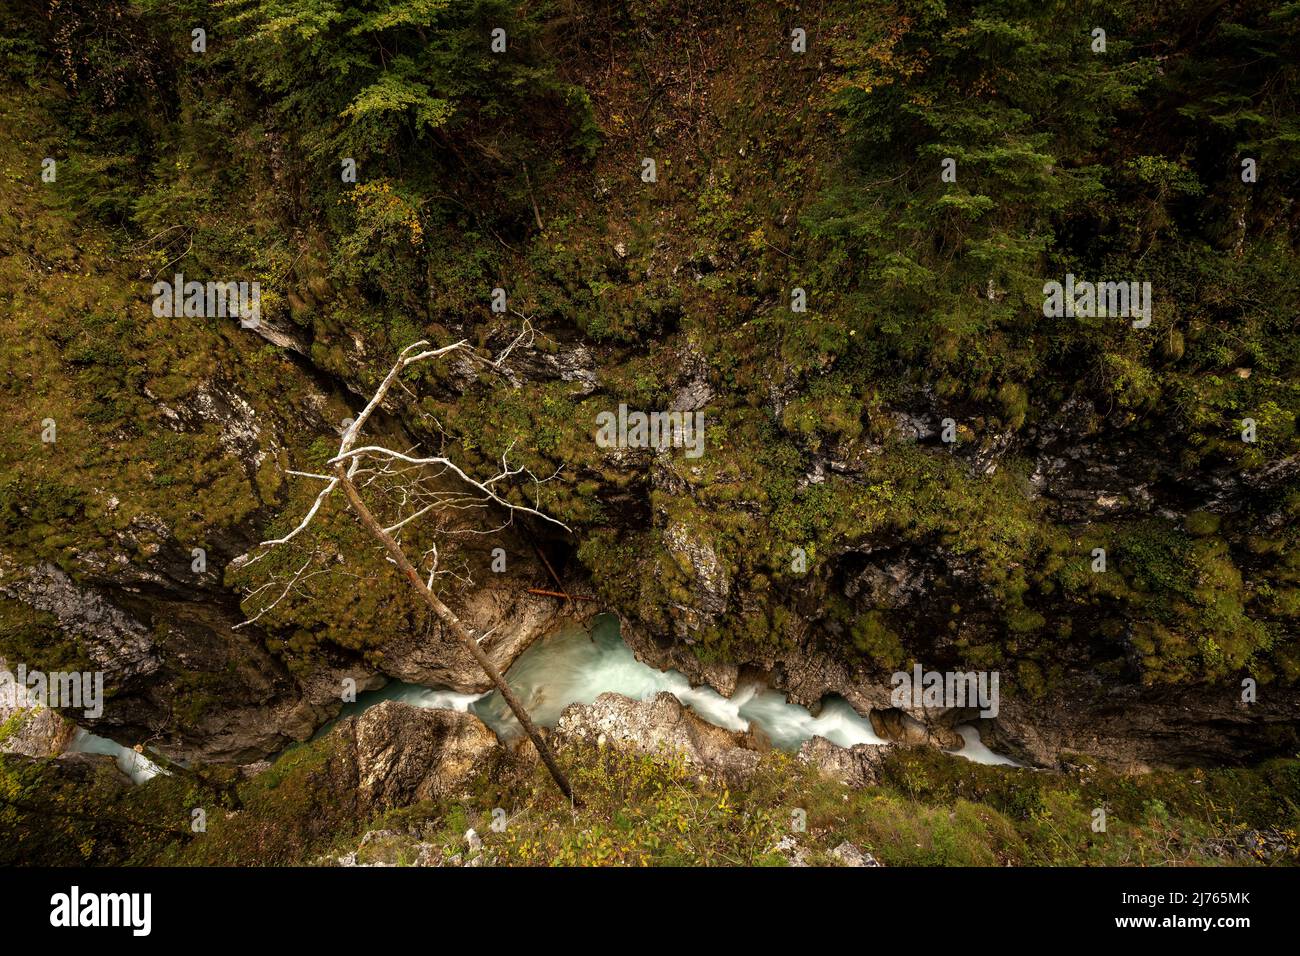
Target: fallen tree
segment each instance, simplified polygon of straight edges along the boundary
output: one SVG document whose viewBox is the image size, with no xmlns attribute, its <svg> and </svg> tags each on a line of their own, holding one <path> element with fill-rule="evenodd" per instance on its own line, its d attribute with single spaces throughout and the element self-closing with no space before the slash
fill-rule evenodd
<svg viewBox="0 0 1300 956">
<path fill-rule="evenodd" d="M 427 340 L 405 347 L 361 413 L 344 429 L 337 453 L 326 463 L 333 468 L 329 474 L 290 471 L 292 475 L 326 482 L 303 518 L 287 535 L 262 542 L 231 565 L 243 569 L 303 535 L 335 491 L 342 491 L 351 510 L 369 534 L 377 540 L 420 599 L 476 661 L 509 706 L 564 796 L 577 803 L 571 785 L 521 702 L 480 645 L 480 640 L 432 589 L 440 566 L 437 542 L 419 556 L 418 563 L 429 567 L 424 575 L 404 550 L 399 536 L 414 523 L 448 511 L 477 507 L 502 509 L 510 522 L 517 513 L 527 514 L 569 530 L 567 526 L 535 508 L 506 499 L 505 485 L 522 475 L 539 485 L 555 476 L 540 480 L 522 468 L 512 468 L 504 455 L 499 473 L 480 482 L 444 455 L 421 455 L 376 444 L 357 446 L 360 434 L 407 368 L 458 352 L 495 370 L 500 368 L 515 348 L 532 344 L 532 327 L 525 321 L 522 331 L 493 361 L 482 358 L 463 340 L 438 348 L 429 348 Z M 398 501 L 396 521 L 381 522 L 363 496 L 362 490 L 381 480 L 387 482 L 386 497 Z M 322 556 L 314 551 L 275 596 L 239 627 L 253 623 L 285 599 Z M 262 583 L 249 597 L 270 591 L 279 581 Z"/>
</svg>

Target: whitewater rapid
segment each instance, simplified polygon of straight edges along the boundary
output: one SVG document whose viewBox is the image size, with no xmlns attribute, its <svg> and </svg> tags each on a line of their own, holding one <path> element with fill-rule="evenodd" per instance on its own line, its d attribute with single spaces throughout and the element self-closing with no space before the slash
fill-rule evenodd
<svg viewBox="0 0 1300 956">
<path fill-rule="evenodd" d="M 573 703 L 590 704 L 602 693 L 613 692 L 643 702 L 666 690 L 708 722 L 733 731 L 759 730 L 780 750 L 795 751 L 812 736 L 821 736 L 842 747 L 884 744 L 869 721 L 840 696 L 825 697 L 816 717 L 805 707 L 788 701 L 780 692 L 757 683 L 744 684 L 728 699 L 709 687 L 693 687 L 684 675 L 674 670 L 660 671 L 637 660 L 621 637 L 616 616 L 599 615 L 590 630 L 575 626 L 534 642 L 506 673 L 507 680 L 537 725 L 554 728 L 565 708 Z M 339 719 L 361 712 L 387 699 L 423 708 L 446 709 L 474 713 L 505 742 L 522 737 L 522 729 L 498 692 L 471 694 L 394 681 L 377 690 L 361 694 L 355 702 L 345 705 L 338 717 L 319 728 L 312 740 L 325 735 Z M 113 755 L 121 770 L 140 784 L 165 771 L 137 752 L 79 728 L 68 750 Z M 975 726 L 961 725 L 956 728 L 966 744 L 953 754 L 983 764 L 1021 766 L 984 745 Z"/>
<path fill-rule="evenodd" d="M 780 692 L 756 683 L 744 684 L 728 699 L 709 687 L 692 687 L 688 679 L 676 670 L 660 671 L 637 660 L 620 636 L 617 617 L 600 614 L 591 629 L 571 628 L 534 642 L 507 672 L 507 680 L 537 725 L 554 727 L 565 707 L 573 703 L 590 704 L 602 693 L 613 692 L 643 702 L 666 690 L 708 722 L 733 731 L 761 730 L 776 748 L 794 752 L 812 736 L 821 736 L 844 748 L 859 744 L 880 745 L 888 742 L 876 734 L 870 722 L 841 697 L 832 695 L 823 700 L 816 717 L 806 707 L 790 702 Z M 396 700 L 422 707 L 439 707 L 474 713 L 503 740 L 517 739 L 523 731 L 498 692 L 473 695 L 392 682 L 380 690 L 364 694 L 343 713 L 355 713 L 383 700 Z M 985 764 L 1018 765 L 984 746 L 975 727 L 964 725 L 957 728 L 966 745 L 954 754 Z"/>
</svg>

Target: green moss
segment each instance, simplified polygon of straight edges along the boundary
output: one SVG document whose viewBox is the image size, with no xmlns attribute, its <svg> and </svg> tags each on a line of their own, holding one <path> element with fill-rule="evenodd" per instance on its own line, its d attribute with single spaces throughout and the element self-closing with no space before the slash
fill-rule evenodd
<svg viewBox="0 0 1300 956">
<path fill-rule="evenodd" d="M 0 726 L 0 745 L 20 732 L 36 711 L 33 709 L 17 710 L 9 716 Z"/>
<path fill-rule="evenodd" d="M 11 669 L 22 662 L 30 670 L 39 670 L 48 673 L 59 671 L 87 671 L 92 669 L 90 659 L 77 640 L 62 630 L 53 614 L 36 610 L 16 600 L 0 597 L 0 656 L 9 661 Z"/>
<path fill-rule="evenodd" d="M 1221 521 L 1219 516 L 1208 512 L 1200 511 L 1193 511 L 1186 516 L 1184 524 L 1188 533 L 1196 537 L 1205 537 L 1213 535 L 1218 532 Z"/>
<path fill-rule="evenodd" d="M 907 657 L 903 647 L 897 636 L 884 622 L 880 612 L 872 611 L 860 618 L 852 625 L 851 634 L 855 646 L 884 670 L 896 670 L 906 663 Z"/>
</svg>

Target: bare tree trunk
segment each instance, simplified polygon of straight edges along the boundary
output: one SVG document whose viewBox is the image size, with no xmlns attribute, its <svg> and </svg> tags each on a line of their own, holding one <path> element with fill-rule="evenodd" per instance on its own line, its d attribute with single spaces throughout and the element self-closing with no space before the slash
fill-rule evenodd
<svg viewBox="0 0 1300 956">
<path fill-rule="evenodd" d="M 232 561 L 231 568 L 242 568 L 263 558 L 269 549 L 289 543 L 305 530 L 335 489 L 342 486 L 352 508 L 368 531 L 380 542 L 425 603 L 464 646 L 503 697 L 529 737 L 561 792 L 576 806 L 581 805 L 551 751 L 508 684 L 458 616 L 431 591 L 437 567 L 436 548 L 430 580 L 426 585 L 392 533 L 411 521 L 438 508 L 441 499 L 436 493 L 427 494 L 424 505 L 387 529 L 369 510 L 352 480 L 365 456 L 385 461 L 378 473 L 385 474 L 393 461 L 436 470 L 434 477 L 452 473 L 478 492 L 482 506 L 494 505 L 511 512 L 527 513 L 570 531 L 563 523 L 535 509 L 512 503 L 491 487 L 495 482 L 525 473 L 537 483 L 542 483 L 524 469 L 511 469 L 503 454 L 500 474 L 485 483 L 474 480 L 449 459 L 441 456 L 414 458 L 408 454 L 378 446 L 353 449 L 359 433 L 407 366 L 461 350 L 478 359 L 465 340 L 437 348 L 428 348 L 429 342 L 422 340 L 406 347 L 359 415 L 343 434 L 338 453 L 332 460 L 335 476 L 289 472 L 327 482 L 300 523 L 283 537 L 261 542 L 255 557 L 251 552 Z M 491 361 L 479 359 L 496 371 L 519 344 L 531 345 L 533 333 L 526 316 L 520 334 Z M 251 624 L 289 595 L 317 553 L 293 574 L 281 594 L 237 628 Z M 421 480 L 417 477 L 407 490 L 419 502 Z"/>
<path fill-rule="evenodd" d="M 580 805 L 565 775 L 559 767 L 549 747 L 538 731 L 525 709 L 505 680 L 503 676 L 454 612 L 430 590 L 406 556 L 400 545 L 380 524 L 368 509 L 347 473 L 346 461 L 336 463 L 336 474 L 352 507 L 368 531 L 382 543 L 399 568 L 424 601 L 467 649 L 498 690 L 528 735 L 542 760 L 561 791 L 575 806 Z"/>
</svg>

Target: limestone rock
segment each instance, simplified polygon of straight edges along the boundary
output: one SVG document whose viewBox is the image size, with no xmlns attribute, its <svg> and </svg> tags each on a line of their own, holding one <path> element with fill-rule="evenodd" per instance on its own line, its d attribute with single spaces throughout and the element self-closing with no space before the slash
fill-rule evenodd
<svg viewBox="0 0 1300 956">
<path fill-rule="evenodd" d="M 358 796 L 364 804 L 374 808 L 394 807 L 455 793 L 471 778 L 486 767 L 488 759 L 499 746 L 495 735 L 476 717 L 468 713 L 436 709 L 423 709 L 393 701 L 386 701 L 342 722 L 331 732 L 342 737 L 356 766 Z"/>
<path fill-rule="evenodd" d="M 873 855 L 860 850 L 846 840 L 831 851 L 832 856 L 842 862 L 844 866 L 855 867 L 879 867 L 880 863 L 875 859 Z"/>
<path fill-rule="evenodd" d="M 685 707 L 671 693 L 661 692 L 650 701 L 636 701 L 615 693 L 602 693 L 592 705 L 572 704 L 564 710 L 556 727 L 556 736 L 595 743 L 602 737 L 611 746 L 628 748 L 646 753 L 673 751 L 680 753 L 691 763 L 728 779 L 740 779 L 752 772 L 759 762 L 760 754 L 744 745 L 749 742 L 745 736 L 708 723 Z"/>
<path fill-rule="evenodd" d="M 26 574 L 6 575 L 0 594 L 53 615 L 64 631 L 77 637 L 97 669 L 104 671 L 106 684 L 113 684 L 153 674 L 159 668 L 159 659 L 146 628 L 107 600 L 94 588 L 80 585 L 54 564 L 43 563 L 26 570 Z"/>
<path fill-rule="evenodd" d="M 509 589 L 483 587 L 468 592 L 455 608 L 462 621 L 477 635 L 489 635 L 480 643 L 498 669 L 504 672 L 533 641 L 556 631 L 568 621 L 562 615 L 566 602 Z M 439 622 L 432 622 L 436 639 L 415 631 L 394 635 L 382 648 L 388 677 L 429 686 L 447 687 L 462 693 L 476 693 L 491 690 L 493 685 L 468 652 Z"/>
<path fill-rule="evenodd" d="M 7 683 L 0 675 L 0 752 L 20 754 L 32 757 L 56 756 L 63 753 L 75 732 L 75 725 L 56 712 L 31 699 L 24 688 L 14 683 Z M 8 665 L 4 658 L 0 658 L 0 671 L 7 671 Z"/>
<path fill-rule="evenodd" d="M 719 558 L 711 543 L 680 522 L 669 523 L 664 533 L 664 542 L 670 554 L 691 580 L 692 600 L 689 605 L 674 605 L 678 636 L 684 639 L 725 612 L 731 587 L 730 574 Z"/>
<path fill-rule="evenodd" d="M 876 734 L 886 739 L 909 745 L 928 745 L 947 750 L 961 749 L 964 745 L 964 740 L 951 725 L 950 713 L 935 714 L 933 719 L 921 720 L 909 713 L 897 708 L 878 708 L 870 711 L 868 717 Z"/>
<path fill-rule="evenodd" d="M 888 754 L 895 748 L 894 744 L 875 745 L 859 744 L 849 748 L 841 747 L 820 736 L 814 736 L 801 745 L 797 758 L 800 762 L 814 766 L 823 773 L 851 787 L 863 787 L 877 783 L 880 771 Z"/>
</svg>

